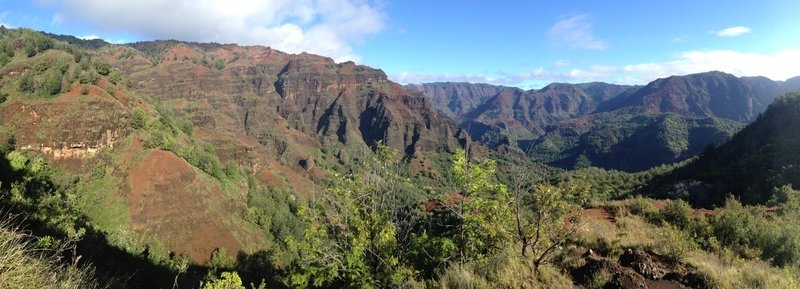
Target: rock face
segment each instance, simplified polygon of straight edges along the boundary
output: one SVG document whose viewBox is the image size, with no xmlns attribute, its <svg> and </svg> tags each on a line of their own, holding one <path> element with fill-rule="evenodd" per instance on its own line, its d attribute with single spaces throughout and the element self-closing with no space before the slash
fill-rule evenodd
<svg viewBox="0 0 800 289">
<path fill-rule="evenodd" d="M 489 99 L 501 92 L 509 90 L 513 91 L 520 89 L 515 88 L 485 84 L 478 84 L 459 82 L 460 83 L 448 82 L 439 82 L 437 83 L 411 84 L 406 86 L 407 89 L 420 92 L 432 101 L 435 108 L 450 117 L 458 119 L 479 106 Z"/>
<path fill-rule="evenodd" d="M 27 103 L 14 101 L 0 107 L 0 124 L 9 125 L 18 131 L 15 141 L 19 149 L 39 151 L 49 158 L 68 168 L 75 168 L 82 165 L 83 157 L 90 157 L 106 149 L 113 148 L 117 141 L 127 135 L 128 129 L 129 108 L 122 100 L 121 96 L 113 96 L 103 90 L 96 87 L 88 88 L 85 95 L 81 95 L 81 85 L 75 85 L 71 90 L 52 102 L 41 102 Z M 90 111 L 95 113 L 86 113 Z"/>
<path fill-rule="evenodd" d="M 450 151 L 459 146 L 460 129 L 453 122 L 437 113 L 430 101 L 417 92 L 413 92 L 388 80 L 383 71 L 348 62 L 336 64 L 331 58 L 308 54 L 291 55 L 264 47 L 241 47 L 233 45 L 205 45 L 174 42 L 152 42 L 133 45 L 139 51 L 158 51 L 150 58 L 150 67 L 138 72 L 139 91 L 154 98 L 178 103 L 189 102 L 175 107 L 178 112 L 192 119 L 196 127 L 216 133 L 245 135 L 254 137 L 262 144 L 274 143 L 278 132 L 286 128 L 296 133 L 279 139 L 288 141 L 290 146 L 297 144 L 308 147 L 362 147 L 371 146 L 380 141 L 411 156 L 417 151 L 440 150 Z M 124 70 L 136 71 L 141 68 L 140 59 L 110 59 Z"/>
</svg>

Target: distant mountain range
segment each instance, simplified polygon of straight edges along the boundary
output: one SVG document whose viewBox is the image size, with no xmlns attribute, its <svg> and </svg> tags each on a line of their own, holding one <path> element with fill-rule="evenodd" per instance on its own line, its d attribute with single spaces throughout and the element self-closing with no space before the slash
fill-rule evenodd
<svg viewBox="0 0 800 289">
<path fill-rule="evenodd" d="M 640 170 L 665 163 L 683 160 L 698 154 L 707 146 L 719 144 L 757 116 L 780 94 L 800 88 L 800 76 L 783 82 L 773 81 L 764 77 L 739 77 L 716 71 L 683 76 L 674 76 L 656 80 L 644 86 L 625 86 L 599 82 L 576 84 L 554 83 L 537 90 L 524 90 L 516 88 L 483 84 L 453 83 L 414 84 L 405 87 L 424 93 L 439 111 L 456 119 L 474 140 L 491 147 L 510 146 L 525 152 L 537 160 L 559 167 L 570 168 L 588 165 L 632 171 Z"/>
</svg>

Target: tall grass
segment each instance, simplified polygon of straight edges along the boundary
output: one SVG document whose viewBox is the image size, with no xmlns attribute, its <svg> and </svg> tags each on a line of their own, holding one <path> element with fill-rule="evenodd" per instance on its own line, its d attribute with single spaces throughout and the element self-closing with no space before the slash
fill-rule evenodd
<svg viewBox="0 0 800 289">
<path fill-rule="evenodd" d="M 78 266 L 77 258 L 71 262 L 65 262 L 62 257 L 63 253 L 66 248 L 62 246 L 58 249 L 40 249 L 35 243 L 37 239 L 29 234 L 22 232 L 19 228 L 12 225 L 12 221 L 8 219 L 0 221 L 0 288 L 17 289 L 38 288 L 47 289 L 96 288 L 100 287 L 94 277 L 94 272 L 92 268 L 85 266 Z"/>
</svg>

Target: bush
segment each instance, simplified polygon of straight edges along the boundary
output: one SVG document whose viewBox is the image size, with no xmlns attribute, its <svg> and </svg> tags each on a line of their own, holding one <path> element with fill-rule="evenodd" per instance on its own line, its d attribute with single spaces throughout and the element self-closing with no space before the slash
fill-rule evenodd
<svg viewBox="0 0 800 289">
<path fill-rule="evenodd" d="M 45 62 L 39 62 L 34 66 L 34 70 L 38 73 L 41 73 L 47 70 L 48 68 L 48 64 Z"/>
<path fill-rule="evenodd" d="M 54 96 L 60 93 L 62 88 L 62 81 L 63 75 L 58 71 L 54 71 L 47 75 L 47 76 L 42 84 L 42 88 L 41 93 L 46 96 Z"/>
<path fill-rule="evenodd" d="M 463 265 L 454 265 L 445 270 L 444 273 L 440 276 L 439 283 L 441 289 L 462 289 L 485 288 L 489 288 L 491 287 L 488 281 L 473 270 L 471 266 Z"/>
<path fill-rule="evenodd" d="M 689 225 L 691 221 L 693 211 L 690 205 L 686 201 L 680 200 L 671 201 L 663 210 L 662 213 L 663 220 L 673 224 L 682 229 L 686 229 Z"/>
<path fill-rule="evenodd" d="M 661 229 L 659 233 L 660 237 L 657 241 L 655 249 L 670 261 L 674 263 L 682 263 L 689 253 L 697 249 L 697 245 L 693 242 L 691 237 L 685 232 L 677 229 L 671 226 L 668 226 Z"/>
<path fill-rule="evenodd" d="M 592 274 L 586 286 L 587 289 L 600 289 L 605 287 L 605 285 L 609 283 L 613 279 L 613 274 L 606 268 L 602 268 Z"/>
<path fill-rule="evenodd" d="M 0 92 L 0 104 L 4 103 L 8 98 L 8 94 L 6 93 L 4 93 Z"/>
<path fill-rule="evenodd" d="M 100 75 L 107 76 L 111 73 L 111 66 L 108 62 L 102 61 L 98 61 L 94 63 L 95 69 Z"/>
<path fill-rule="evenodd" d="M 146 126 L 148 119 L 146 112 L 142 109 L 137 107 L 133 109 L 130 123 L 132 128 L 137 129 L 142 129 Z"/>
<path fill-rule="evenodd" d="M 116 85 L 122 81 L 122 77 L 118 70 L 112 70 L 108 75 L 109 82 Z"/>
<path fill-rule="evenodd" d="M 651 200 L 638 196 L 630 200 L 628 207 L 629 212 L 633 214 L 648 218 L 653 216 L 657 211 Z"/>
<path fill-rule="evenodd" d="M 19 90 L 23 92 L 27 92 L 30 93 L 34 92 L 35 88 L 35 84 L 32 76 L 31 75 L 26 73 L 21 78 L 19 84 Z"/>
<path fill-rule="evenodd" d="M 220 247 L 213 250 L 210 257 L 209 263 L 210 267 L 214 270 L 229 270 L 235 268 L 235 259 L 228 255 L 227 251 L 224 247 Z"/>
<path fill-rule="evenodd" d="M 52 48 L 54 44 L 53 40 L 39 33 L 31 31 L 25 31 L 27 32 L 24 38 L 24 48 L 27 56 L 32 57 L 40 53 Z"/>
</svg>

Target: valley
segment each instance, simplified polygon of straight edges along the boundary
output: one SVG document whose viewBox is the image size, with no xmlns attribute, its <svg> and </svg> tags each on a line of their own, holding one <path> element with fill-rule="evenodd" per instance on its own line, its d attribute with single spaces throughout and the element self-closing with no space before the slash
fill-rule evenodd
<svg viewBox="0 0 800 289">
<path fill-rule="evenodd" d="M 800 213 L 800 159 L 796 148 L 800 147 L 798 78 L 777 82 L 764 77 L 738 77 L 718 70 L 656 79 L 644 85 L 620 85 L 601 82 L 553 83 L 536 90 L 456 81 L 400 85 L 380 69 L 307 53 L 291 54 L 268 47 L 164 40 L 120 44 L 4 27 L 0 29 L 0 212 L 7 216 L 0 224 L 0 247 L 26 252 L 15 263 L 48 264 L 33 270 L 60 280 L 83 278 L 62 288 L 262 288 L 795 288 L 800 272 L 800 232 L 792 222 Z M 16 288 L 19 281 L 0 269 L 0 287 Z M 33 273 L 21 276 L 35 283 L 41 277 Z"/>
</svg>

